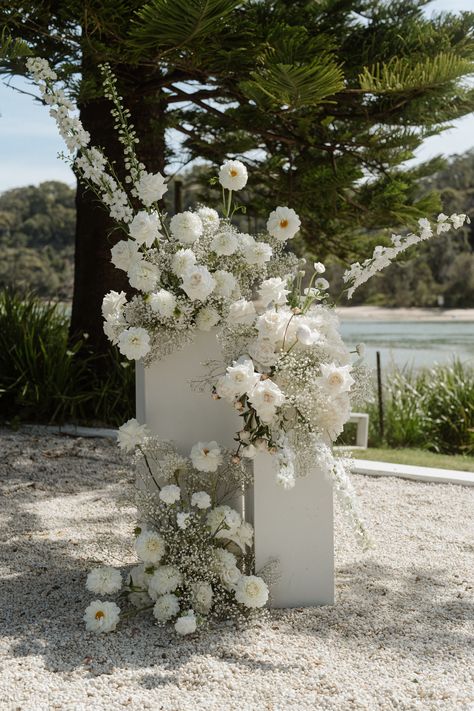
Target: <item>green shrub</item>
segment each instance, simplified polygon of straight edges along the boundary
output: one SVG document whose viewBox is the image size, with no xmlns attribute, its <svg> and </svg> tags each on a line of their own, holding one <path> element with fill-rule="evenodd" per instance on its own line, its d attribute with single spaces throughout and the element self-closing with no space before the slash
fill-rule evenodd
<svg viewBox="0 0 474 711">
<path fill-rule="evenodd" d="M 45 303 L 32 293 L 22 294 L 10 289 L 0 292 L 0 417 L 5 421 L 27 421 L 57 423 L 66 422 L 117 425 L 134 415 L 134 370 L 128 362 L 124 363 L 115 348 L 105 355 L 94 355 L 87 348 L 87 342 L 79 341 L 72 346 L 68 344 L 68 315 L 59 304 Z"/>
<path fill-rule="evenodd" d="M 384 438 L 381 437 L 378 415 L 378 404 L 375 398 L 366 408 L 370 415 L 370 446 L 386 445 L 396 448 L 419 448 L 447 454 L 474 454 L 474 369 L 462 364 L 458 359 L 450 365 L 437 365 L 431 368 L 418 371 L 407 370 L 395 371 L 384 385 Z"/>
</svg>

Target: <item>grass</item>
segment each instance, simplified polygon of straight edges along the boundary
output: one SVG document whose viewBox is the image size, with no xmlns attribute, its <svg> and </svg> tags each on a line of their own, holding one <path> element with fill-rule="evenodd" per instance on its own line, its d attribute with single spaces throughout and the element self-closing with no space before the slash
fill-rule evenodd
<svg viewBox="0 0 474 711">
<path fill-rule="evenodd" d="M 474 472 L 474 456 L 440 454 L 420 449 L 398 449 L 370 448 L 362 450 L 354 450 L 354 457 L 357 459 L 364 459 L 399 464 L 457 470 L 461 471 Z"/>
</svg>

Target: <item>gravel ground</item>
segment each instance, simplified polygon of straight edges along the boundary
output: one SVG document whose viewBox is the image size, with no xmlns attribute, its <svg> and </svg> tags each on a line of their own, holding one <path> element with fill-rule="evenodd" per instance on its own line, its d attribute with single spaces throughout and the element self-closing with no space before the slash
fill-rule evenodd
<svg viewBox="0 0 474 711">
<path fill-rule="evenodd" d="M 357 552 L 343 521 L 337 515 L 337 603 L 332 607 L 274 612 L 255 627 L 238 631 L 226 626 L 195 639 L 176 639 L 170 632 L 154 626 L 152 618 L 133 619 L 112 635 L 98 637 L 85 633 L 81 617 L 91 597 L 84 588 L 85 574 L 92 561 L 115 562 L 121 548 L 128 549 L 134 511 L 120 504 L 128 474 L 111 442 L 0 431 L 2 506 L 0 625 L 0 709 L 12 711 L 149 709 L 167 711 L 302 711 L 370 709 L 474 710 L 473 632 L 474 488 L 409 482 L 393 478 L 353 477 L 376 543 L 369 555 Z"/>
</svg>

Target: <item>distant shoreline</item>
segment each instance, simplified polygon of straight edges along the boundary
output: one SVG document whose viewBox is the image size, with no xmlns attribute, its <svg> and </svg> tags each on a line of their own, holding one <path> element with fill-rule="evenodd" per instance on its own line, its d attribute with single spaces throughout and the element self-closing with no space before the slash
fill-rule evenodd
<svg viewBox="0 0 474 711">
<path fill-rule="evenodd" d="M 342 321 L 361 321 L 365 320 L 378 321 L 406 321 L 421 322 L 425 321 L 438 322 L 474 322 L 474 309 L 454 309 L 432 308 L 389 308 L 373 306 L 355 306 L 353 307 L 338 307 L 336 311 Z"/>
</svg>

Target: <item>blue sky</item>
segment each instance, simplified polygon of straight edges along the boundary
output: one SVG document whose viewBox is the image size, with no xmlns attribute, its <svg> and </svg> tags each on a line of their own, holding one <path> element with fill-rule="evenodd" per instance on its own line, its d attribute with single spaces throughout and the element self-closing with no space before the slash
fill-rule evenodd
<svg viewBox="0 0 474 711">
<path fill-rule="evenodd" d="M 63 150 L 62 141 L 58 135 L 54 121 L 48 116 L 48 109 L 28 96 L 16 92 L 7 86 L 4 79 L 0 84 L 0 192 L 9 188 L 30 184 L 36 184 L 42 181 L 51 179 L 62 180 L 72 184 L 74 180 L 71 170 L 56 155 Z M 460 153 L 474 146 L 474 113 L 454 123 L 454 127 L 439 136 L 428 139 L 417 152 L 417 160 L 423 160 L 439 154 L 448 154 Z M 474 5 L 473 0 L 436 0 L 428 6 L 428 12 L 435 10 L 451 11 L 472 10 Z M 31 92 L 31 85 L 19 78 L 8 81 L 21 89 Z"/>
</svg>

